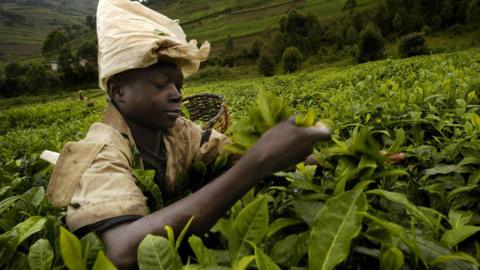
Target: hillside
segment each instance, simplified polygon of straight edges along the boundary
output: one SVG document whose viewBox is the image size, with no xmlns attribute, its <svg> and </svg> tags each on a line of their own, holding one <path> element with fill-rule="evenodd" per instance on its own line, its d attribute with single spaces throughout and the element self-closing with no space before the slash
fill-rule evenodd
<svg viewBox="0 0 480 270">
<path fill-rule="evenodd" d="M 273 0 L 269 1 L 257 0 L 228 0 L 218 1 L 198 0 L 194 1 L 190 0 L 175 1 L 155 0 L 150 0 L 150 7 L 172 18 L 179 19 L 182 26 L 189 37 L 194 38 L 200 41 L 208 40 L 213 43 L 214 50 L 223 46 L 223 41 L 229 33 L 235 40 L 235 44 L 241 47 L 243 44 L 251 42 L 253 38 L 264 32 L 268 32 L 277 28 L 279 20 L 291 10 L 296 9 L 304 13 L 310 13 L 315 15 L 321 20 L 329 20 L 343 13 L 342 9 L 345 1 L 337 0 Z M 357 0 L 357 9 L 364 9 L 374 6 L 377 0 Z"/>
<path fill-rule="evenodd" d="M 96 6 L 97 0 L 64 0 L 60 1 L 56 0 L 5 0 L 0 2 L 0 56 L 3 54 L 18 54 L 22 55 L 31 54 L 39 51 L 44 40 L 50 30 L 63 25 L 84 24 L 86 15 L 94 15 Z"/>
<path fill-rule="evenodd" d="M 209 40 L 213 45 L 214 51 L 223 47 L 223 41 L 228 34 L 232 35 L 235 39 L 235 44 L 241 48 L 243 44 L 251 42 L 253 38 L 264 32 L 268 32 L 278 27 L 278 20 L 292 9 L 298 9 L 305 13 L 314 14 L 324 21 L 341 14 L 344 1 L 334 0 L 274 0 L 270 1 L 256 0 L 224 0 L 220 1 L 194 0 L 173 1 L 169 0 L 149 0 L 149 7 L 172 18 L 179 19 L 189 38 L 194 38 L 200 41 Z M 53 28 L 63 25 L 84 23 L 86 15 L 94 15 L 97 0 L 76 0 L 70 1 L 38 0 L 7 0 L 0 3 L 0 53 L 29 54 L 39 51 L 42 43 L 49 31 Z M 357 0 L 357 10 L 373 6 L 376 0 Z"/>
</svg>

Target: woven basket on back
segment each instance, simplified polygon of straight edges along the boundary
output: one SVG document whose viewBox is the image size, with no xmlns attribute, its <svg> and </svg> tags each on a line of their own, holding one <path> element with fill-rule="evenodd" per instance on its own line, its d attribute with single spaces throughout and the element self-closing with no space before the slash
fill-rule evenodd
<svg viewBox="0 0 480 270">
<path fill-rule="evenodd" d="M 208 93 L 199 94 L 190 96 L 183 98 L 183 104 L 187 109 L 189 113 L 189 117 L 191 121 L 196 121 L 200 120 L 202 123 L 202 129 L 209 129 L 213 128 L 219 132 L 224 133 L 227 129 L 229 125 L 229 117 L 228 108 L 225 100 L 222 96 L 214 94 Z"/>
</svg>

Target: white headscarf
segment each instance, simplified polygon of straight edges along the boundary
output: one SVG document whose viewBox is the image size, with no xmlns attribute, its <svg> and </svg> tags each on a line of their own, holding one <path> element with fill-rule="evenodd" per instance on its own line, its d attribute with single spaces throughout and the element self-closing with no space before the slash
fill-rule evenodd
<svg viewBox="0 0 480 270">
<path fill-rule="evenodd" d="M 143 68 L 150 66 L 160 60 L 169 60 L 176 63 L 185 77 L 197 72 L 201 62 L 206 60 L 210 51 L 210 44 L 206 41 L 199 49 L 196 40 L 187 41 L 184 33 L 177 20 L 173 20 L 144 6 L 140 3 L 127 0 L 99 0 L 97 12 L 97 20 L 99 80 L 100 88 L 107 90 L 107 83 L 110 77 L 116 74 L 130 69 Z"/>
</svg>

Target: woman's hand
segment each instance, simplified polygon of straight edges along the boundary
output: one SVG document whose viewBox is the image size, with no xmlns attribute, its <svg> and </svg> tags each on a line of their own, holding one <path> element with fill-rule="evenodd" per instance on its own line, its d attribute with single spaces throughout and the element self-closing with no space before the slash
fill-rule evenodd
<svg viewBox="0 0 480 270">
<path fill-rule="evenodd" d="M 261 167 L 265 170 L 265 174 L 269 174 L 289 167 L 305 160 L 306 157 L 312 153 L 314 145 L 318 140 L 328 140 L 331 136 L 331 130 L 325 125 L 321 123 L 317 123 L 314 127 L 299 127 L 294 124 L 294 116 L 275 126 L 263 134 L 255 146 L 245 154 L 249 157 L 255 157 Z"/>
</svg>

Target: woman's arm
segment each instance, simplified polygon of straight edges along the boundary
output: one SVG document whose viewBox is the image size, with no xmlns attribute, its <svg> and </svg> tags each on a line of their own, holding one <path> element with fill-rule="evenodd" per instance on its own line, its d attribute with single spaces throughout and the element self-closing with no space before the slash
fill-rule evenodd
<svg viewBox="0 0 480 270">
<path fill-rule="evenodd" d="M 325 127 L 304 128 L 295 126 L 292 118 L 280 123 L 264 134 L 255 146 L 251 149 L 231 168 L 222 175 L 192 194 L 166 207 L 154 212 L 131 223 L 122 224 L 107 230 L 100 235 L 106 247 L 107 255 L 119 269 L 131 269 L 136 267 L 138 246 L 147 234 L 165 235 L 165 225 L 169 225 L 178 233 L 184 227 L 191 217 L 195 217 L 188 232 L 198 234 L 206 231 L 215 224 L 218 219 L 223 216 L 230 207 L 265 176 L 304 160 L 311 152 L 316 141 L 330 138 L 330 130 Z"/>
</svg>

